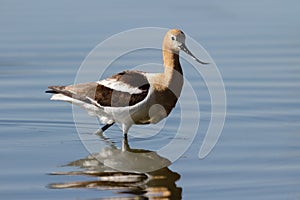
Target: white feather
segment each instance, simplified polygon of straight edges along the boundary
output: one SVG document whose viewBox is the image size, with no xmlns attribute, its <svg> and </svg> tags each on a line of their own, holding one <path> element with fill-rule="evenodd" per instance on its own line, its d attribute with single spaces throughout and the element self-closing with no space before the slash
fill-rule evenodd
<svg viewBox="0 0 300 200">
<path fill-rule="evenodd" d="M 113 118 L 115 122 L 119 122 L 118 123 L 127 125 L 129 127 L 133 125 L 134 123 L 133 119 L 131 118 L 133 114 L 137 118 L 142 118 L 146 115 L 148 115 L 148 110 L 150 109 L 152 100 L 151 100 L 153 93 L 153 88 L 150 87 L 147 95 L 145 99 L 136 104 L 131 106 L 119 107 L 102 107 L 104 108 L 104 112 Z M 151 123 L 153 119 L 150 119 L 149 123 Z M 144 123 L 148 123 L 148 120 L 147 122 Z"/>
<path fill-rule="evenodd" d="M 105 112 L 104 113 L 103 107 L 98 107 L 92 104 L 86 103 L 82 101 L 66 96 L 62 94 L 54 94 L 51 98 L 51 100 L 56 100 L 69 102 L 75 105 L 79 106 L 87 111 L 90 116 L 97 116 L 101 122 L 101 123 L 105 124 L 109 123 L 109 124 L 113 122 L 114 121 L 112 117 L 112 116 Z"/>
<path fill-rule="evenodd" d="M 62 101 L 73 102 L 74 99 L 72 98 L 59 93 L 58 94 L 54 94 L 51 98 L 51 100 L 58 100 Z"/>
<path fill-rule="evenodd" d="M 128 84 L 125 83 L 117 80 L 115 79 L 103 79 L 105 80 L 97 81 L 98 85 L 99 84 L 112 89 L 117 91 L 126 92 L 132 94 L 138 94 L 143 92 L 143 91 L 136 87 L 133 87 Z"/>
</svg>

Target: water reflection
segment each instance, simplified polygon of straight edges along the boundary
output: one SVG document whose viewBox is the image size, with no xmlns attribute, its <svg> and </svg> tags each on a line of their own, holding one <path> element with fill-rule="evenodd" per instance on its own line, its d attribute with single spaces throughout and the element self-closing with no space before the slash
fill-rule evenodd
<svg viewBox="0 0 300 200">
<path fill-rule="evenodd" d="M 51 173 L 51 175 L 62 175 L 85 176 L 83 181 L 76 181 L 60 183 L 53 183 L 48 186 L 53 189 L 76 188 L 93 188 L 101 190 L 116 190 L 119 194 L 123 193 L 131 195 L 143 197 L 151 199 L 181 199 L 182 188 L 176 186 L 176 181 L 180 179 L 180 175 L 177 173 L 172 171 L 167 167 L 170 163 L 170 161 L 160 156 L 155 152 L 142 149 L 134 149 L 130 148 L 127 138 L 124 138 L 122 142 L 122 147 L 119 149 L 107 138 L 100 136 L 105 140 L 109 147 L 103 149 L 99 152 L 69 163 L 65 166 L 72 167 L 80 167 L 79 171 L 57 172 Z M 157 170 L 148 172 L 149 167 Z M 86 180 L 86 177 L 90 177 L 92 180 Z M 159 166 L 164 166 L 163 168 L 159 168 Z"/>
</svg>

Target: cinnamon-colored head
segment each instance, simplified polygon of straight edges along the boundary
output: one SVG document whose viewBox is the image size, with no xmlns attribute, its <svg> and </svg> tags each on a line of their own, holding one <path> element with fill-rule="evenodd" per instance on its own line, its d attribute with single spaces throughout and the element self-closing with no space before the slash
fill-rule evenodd
<svg viewBox="0 0 300 200">
<path fill-rule="evenodd" d="M 178 54 L 181 49 L 183 51 L 192 57 L 193 59 L 202 64 L 209 64 L 206 62 L 204 62 L 195 57 L 187 47 L 185 44 L 186 35 L 180 30 L 178 29 L 170 29 L 166 34 L 163 41 L 163 47 L 162 45 L 163 51 L 165 51 L 172 52 Z"/>
</svg>

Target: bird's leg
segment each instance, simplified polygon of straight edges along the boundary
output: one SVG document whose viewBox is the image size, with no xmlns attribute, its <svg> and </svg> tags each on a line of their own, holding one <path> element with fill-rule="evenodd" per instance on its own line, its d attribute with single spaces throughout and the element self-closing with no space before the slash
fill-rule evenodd
<svg viewBox="0 0 300 200">
<path fill-rule="evenodd" d="M 130 147 L 128 143 L 128 139 L 127 135 L 128 134 L 124 135 L 124 137 L 122 141 L 122 151 L 129 151 L 130 149 Z"/>
<path fill-rule="evenodd" d="M 129 129 L 131 126 L 131 125 L 122 124 L 123 137 L 126 138 L 127 138 L 127 134 Z"/>
<path fill-rule="evenodd" d="M 112 126 L 115 122 L 112 122 L 114 123 L 104 125 L 103 127 L 96 131 L 96 134 L 99 134 L 97 135 L 101 134 L 106 130 Z"/>
<path fill-rule="evenodd" d="M 103 132 L 109 128 L 115 123 L 113 122 L 114 123 L 104 125 L 101 129 Z"/>
</svg>

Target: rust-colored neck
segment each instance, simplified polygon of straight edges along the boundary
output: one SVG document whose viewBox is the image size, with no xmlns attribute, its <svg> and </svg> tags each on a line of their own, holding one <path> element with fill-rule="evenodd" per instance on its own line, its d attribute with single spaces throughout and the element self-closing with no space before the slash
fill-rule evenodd
<svg viewBox="0 0 300 200">
<path fill-rule="evenodd" d="M 163 50 L 163 59 L 165 70 L 165 75 L 167 75 L 167 73 L 171 73 L 175 70 L 178 73 L 183 74 L 181 66 L 179 60 L 179 52 L 176 52 L 176 53 L 169 50 Z"/>
<path fill-rule="evenodd" d="M 165 85 L 168 89 L 172 91 L 172 93 L 179 97 L 183 84 L 183 74 L 181 66 L 179 61 L 179 57 L 178 53 L 175 53 L 167 50 L 163 50 L 164 70 L 164 75 L 163 73 Z"/>
</svg>

